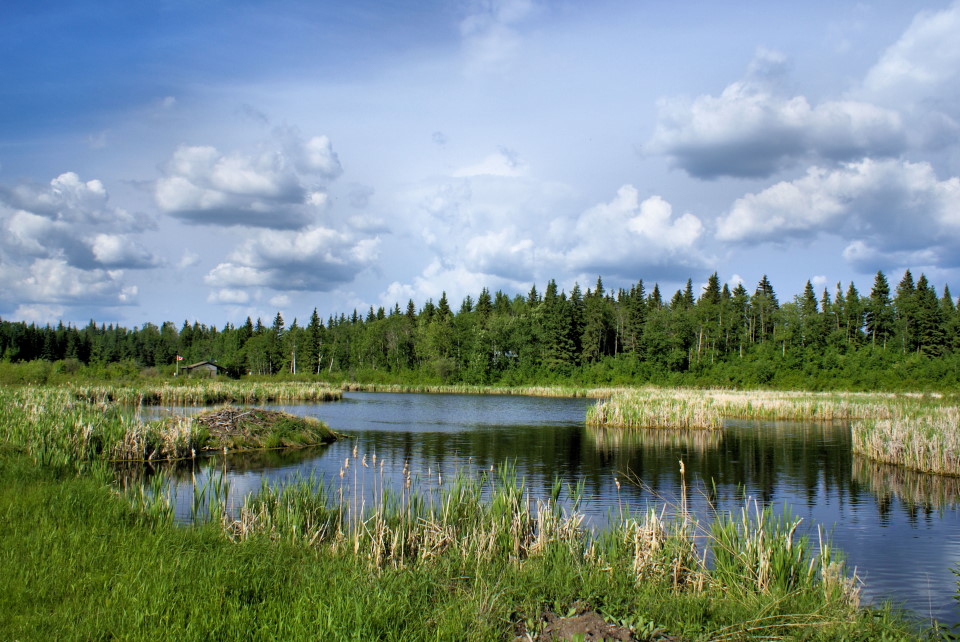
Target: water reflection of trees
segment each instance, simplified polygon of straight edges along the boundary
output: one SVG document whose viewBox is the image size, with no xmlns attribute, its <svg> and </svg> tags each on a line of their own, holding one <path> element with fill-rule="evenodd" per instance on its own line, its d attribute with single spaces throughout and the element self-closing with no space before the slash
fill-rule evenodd
<svg viewBox="0 0 960 642">
<path fill-rule="evenodd" d="M 467 463 L 483 469 L 509 459 L 517 462 L 518 472 L 532 482 L 549 484 L 553 478 L 583 479 L 589 494 L 609 494 L 615 477 L 637 481 L 645 491 L 674 497 L 681 482 L 678 460 L 684 461 L 688 486 L 704 488 L 707 495 L 717 489 L 730 495 L 745 490 L 762 501 L 772 501 L 785 486 L 812 505 L 821 500 L 824 491 L 855 504 L 856 485 L 851 481 L 850 436 L 846 425 L 834 423 L 741 422 L 720 432 L 629 431 L 605 431 L 577 426 L 503 426 L 465 431 L 409 432 L 388 432 L 374 431 L 354 433 L 358 447 L 364 452 L 376 452 L 390 464 L 448 468 Z"/>
<path fill-rule="evenodd" d="M 727 427 L 722 433 L 714 432 L 637 431 L 624 434 L 592 433 L 596 452 L 591 456 L 604 468 L 624 471 L 653 491 L 678 487 L 681 482 L 678 460 L 684 460 L 687 483 L 698 482 L 708 495 L 718 488 L 747 490 L 763 501 L 770 501 L 784 485 L 797 490 L 813 505 L 824 488 L 853 501 L 851 490 L 849 432 L 845 425 L 789 422 L 743 422 Z"/>
<path fill-rule="evenodd" d="M 854 481 L 869 490 L 876 499 L 881 518 L 888 518 L 895 500 L 899 500 L 908 514 L 908 519 L 915 523 L 921 514 L 927 515 L 936 510 L 956 507 L 960 502 L 960 478 L 919 472 L 902 467 L 877 462 L 854 454 L 852 466 L 852 476 Z"/>
</svg>

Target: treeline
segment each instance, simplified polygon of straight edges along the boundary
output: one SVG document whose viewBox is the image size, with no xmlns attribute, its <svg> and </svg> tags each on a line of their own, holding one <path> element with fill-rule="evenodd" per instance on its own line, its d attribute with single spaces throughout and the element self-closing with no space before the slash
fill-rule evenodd
<svg viewBox="0 0 960 642">
<path fill-rule="evenodd" d="M 524 296 L 484 290 L 475 299 L 468 295 L 454 311 L 445 295 L 418 308 L 410 300 L 404 310 L 399 305 L 321 319 L 316 310 L 304 325 L 294 319 L 288 326 L 279 312 L 269 325 L 248 318 L 244 324 L 216 327 L 186 322 L 178 329 L 172 322 L 130 329 L 91 322 L 85 327 L 31 325 L 0 320 L 0 354 L 7 363 L 40 360 L 77 366 L 125 363 L 169 372 L 180 354 L 185 364 L 211 359 L 234 375 L 312 374 L 327 378 L 382 382 L 497 384 L 561 383 L 594 384 L 642 383 L 868 389 L 957 386 L 960 361 L 960 312 L 947 287 L 939 294 L 923 274 L 916 280 L 908 270 L 893 290 L 882 271 L 877 273 L 869 293 L 861 293 L 853 284 L 817 294 L 810 282 L 794 300 L 780 302 L 766 275 L 751 293 L 741 283 L 732 290 L 713 274 L 701 292 L 695 294 L 691 281 L 667 298 L 656 284 L 648 291 L 642 280 L 628 290 L 606 291 L 601 280 L 584 292 L 577 286 L 567 295 L 551 279 L 542 294 L 535 286 Z"/>
</svg>

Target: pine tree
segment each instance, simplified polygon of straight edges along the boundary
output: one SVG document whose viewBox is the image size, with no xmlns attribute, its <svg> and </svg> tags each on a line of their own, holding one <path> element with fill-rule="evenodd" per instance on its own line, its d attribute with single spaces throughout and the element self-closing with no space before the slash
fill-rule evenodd
<svg viewBox="0 0 960 642">
<path fill-rule="evenodd" d="M 884 349 L 888 340 L 892 336 L 894 327 L 894 313 L 890 296 L 890 289 L 886 278 L 882 271 L 878 271 L 875 277 L 869 300 L 866 305 L 865 319 L 868 336 L 872 345 L 879 345 Z"/>
<path fill-rule="evenodd" d="M 805 347 L 819 344 L 822 338 L 820 323 L 821 318 L 818 309 L 817 299 L 811 281 L 808 280 L 799 301 L 799 307 L 801 322 L 801 345 Z"/>
<path fill-rule="evenodd" d="M 720 333 L 722 324 L 721 295 L 718 275 L 715 271 L 709 278 L 700 297 L 696 303 L 696 330 L 697 334 L 696 347 L 696 362 L 700 362 L 703 352 L 708 349 L 712 357 Z M 688 289 L 692 289 L 692 283 L 688 279 Z"/>
<path fill-rule="evenodd" d="M 894 309 L 896 331 L 899 336 L 902 351 L 906 353 L 916 350 L 916 289 L 911 272 L 908 268 L 898 285 L 893 303 Z"/>
<path fill-rule="evenodd" d="M 731 322 L 737 346 L 738 356 L 743 358 L 744 344 L 750 340 L 753 332 L 751 314 L 751 302 L 749 294 L 742 283 L 738 283 L 732 293 L 732 307 L 734 316 Z"/>
<path fill-rule="evenodd" d="M 922 273 L 916 284 L 915 297 L 915 322 L 917 350 L 923 354 L 935 357 L 942 355 L 945 345 L 944 316 L 934 288 L 930 286 L 925 276 Z"/>
<path fill-rule="evenodd" d="M 861 302 L 858 291 L 851 280 L 845 298 L 845 318 L 848 343 L 854 346 L 860 345 L 862 338 L 862 330 L 864 323 L 864 307 Z"/>
<path fill-rule="evenodd" d="M 754 341 L 761 343 L 772 338 L 776 312 L 779 308 L 779 303 L 773 288 L 766 275 L 762 275 L 751 301 L 751 307 L 753 318 L 753 325 L 755 334 Z"/>
<path fill-rule="evenodd" d="M 546 368 L 552 371 L 567 372 L 574 362 L 574 343 L 571 336 L 572 321 L 571 316 L 571 311 L 565 297 L 558 295 L 558 288 L 556 282 L 552 279 L 548 282 L 541 309 L 542 313 L 540 317 L 541 327 L 541 345 L 542 351 L 541 364 Z"/>
</svg>

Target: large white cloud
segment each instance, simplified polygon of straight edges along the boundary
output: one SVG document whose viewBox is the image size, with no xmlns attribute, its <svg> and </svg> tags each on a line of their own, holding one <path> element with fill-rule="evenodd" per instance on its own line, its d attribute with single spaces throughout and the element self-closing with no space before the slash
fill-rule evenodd
<svg viewBox="0 0 960 642">
<path fill-rule="evenodd" d="M 44 185 L 22 183 L 12 188 L 0 188 L 0 268 L 3 272 L 3 284 L 0 288 L 0 305 L 6 308 L 28 304 L 42 305 L 37 310 L 62 309 L 62 305 L 123 305 L 133 303 L 138 289 L 127 283 L 122 268 L 151 268 L 161 265 L 161 260 L 137 240 L 138 235 L 155 227 L 153 220 L 110 205 L 108 192 L 102 182 L 96 179 L 84 181 L 75 172 L 65 172 Z"/>
<path fill-rule="evenodd" d="M 389 305 L 392 296 L 400 300 L 412 295 L 435 298 L 445 289 L 453 298 L 478 294 L 480 287 L 503 288 L 512 291 L 553 278 L 563 283 L 582 277 L 595 280 L 597 274 L 629 281 L 641 278 L 687 279 L 691 270 L 704 270 L 708 262 L 703 249 L 704 224 L 691 213 L 674 214 L 672 206 L 659 195 L 643 199 L 633 185 L 623 185 L 610 201 L 577 208 L 577 195 L 569 186 L 539 179 L 515 154 L 508 165 L 500 155 L 492 154 L 479 163 L 453 170 L 448 178 L 419 186 L 407 195 L 407 205 L 412 211 L 400 219 L 413 221 L 413 233 L 418 233 L 428 248 L 421 274 L 407 282 L 394 282 L 380 298 Z M 520 167 L 524 171 L 497 171 Z M 480 284 L 472 291 L 468 284 Z"/>
<path fill-rule="evenodd" d="M 29 304 L 100 305 L 128 305 L 137 302 L 138 286 L 128 285 L 123 281 L 124 273 L 120 270 L 84 270 L 72 266 L 62 259 L 36 259 L 25 267 L 0 262 L 0 303 L 20 305 Z"/>
<path fill-rule="evenodd" d="M 865 159 L 836 169 L 813 167 L 802 178 L 778 183 L 760 192 L 746 195 L 735 202 L 727 214 L 718 219 L 717 238 L 723 241 L 746 242 L 777 242 L 824 233 L 838 234 L 851 241 L 844 256 L 858 265 L 873 265 L 886 256 L 898 266 L 908 256 L 927 261 L 926 265 L 955 265 L 957 252 L 960 248 L 960 178 L 956 177 L 940 180 L 930 163 Z"/>
<path fill-rule="evenodd" d="M 861 82 L 852 82 L 846 94 L 818 101 L 783 90 L 781 81 L 786 74 L 783 55 L 761 49 L 744 79 L 729 84 L 719 95 L 701 95 L 693 99 L 667 98 L 660 101 L 658 121 L 650 145 L 653 151 L 664 154 L 677 166 L 698 179 L 725 176 L 765 177 L 804 161 L 852 161 L 864 157 L 895 157 L 905 152 L 929 150 L 957 145 L 960 125 L 960 2 L 955 2 L 942 11 L 921 11 L 901 36 L 866 73 Z"/>
<path fill-rule="evenodd" d="M 10 189 L 0 187 L 0 204 L 14 210 L 22 210 L 49 220 L 72 225 L 98 226 L 120 232 L 140 232 L 155 228 L 155 223 L 149 216 L 132 214 L 121 208 L 114 207 L 109 204 L 109 194 L 101 181 L 96 179 L 84 181 L 75 172 L 64 172 L 45 185 L 22 183 Z"/>
<path fill-rule="evenodd" d="M 155 199 L 159 209 L 187 223 L 284 229 L 303 228 L 313 223 L 326 204 L 326 186 L 343 172 L 339 160 L 328 138 L 320 135 L 304 141 L 293 129 L 278 129 L 271 140 L 255 153 L 224 153 L 211 146 L 180 146 L 163 169 L 164 176 L 155 183 Z"/>
<path fill-rule="evenodd" d="M 379 239 L 359 237 L 349 233 L 318 226 L 301 231 L 267 230 L 245 241 L 230 254 L 226 261 L 219 264 L 208 273 L 204 280 L 208 285 L 222 290 L 212 297 L 219 302 L 236 302 L 238 288 L 268 287 L 277 290 L 289 290 L 328 291 L 353 280 L 358 273 L 374 264 L 378 257 Z"/>
<path fill-rule="evenodd" d="M 91 247 L 93 256 L 98 263 L 107 267 L 128 269 L 157 267 L 161 264 L 161 260 L 140 243 L 126 235 L 100 233 L 93 238 Z"/>
<path fill-rule="evenodd" d="M 949 7 L 940 11 L 922 11 L 915 18 L 910 26 L 894 44 L 888 48 L 866 75 L 857 93 L 869 99 L 900 106 L 910 111 L 918 126 L 922 143 L 935 144 L 948 134 L 955 138 L 960 126 L 960 39 L 960 2 L 953 2 Z"/>
<path fill-rule="evenodd" d="M 700 248 L 704 226 L 699 218 L 690 213 L 674 216 L 672 206 L 660 196 L 652 196 L 640 202 L 639 191 L 631 185 L 623 185 L 611 201 L 599 204 L 582 213 L 575 221 L 573 241 L 565 250 L 564 257 L 568 269 L 582 272 L 615 275 L 628 279 L 664 275 L 677 276 L 706 266 L 705 258 Z"/>
<path fill-rule="evenodd" d="M 658 120 L 650 145 L 653 151 L 667 155 L 673 163 L 695 177 L 708 179 L 723 176 L 761 177 L 769 176 L 805 158 L 848 160 L 875 155 L 883 156 L 896 155 L 907 147 L 907 135 L 902 116 L 898 111 L 859 100 L 849 99 L 829 100 L 813 105 L 803 95 L 789 95 L 779 88 L 778 77 L 782 72 L 760 62 L 776 55 L 763 50 L 753 64 L 747 78 L 728 85 L 719 96 L 702 95 L 692 100 L 673 98 L 660 100 Z"/>
</svg>

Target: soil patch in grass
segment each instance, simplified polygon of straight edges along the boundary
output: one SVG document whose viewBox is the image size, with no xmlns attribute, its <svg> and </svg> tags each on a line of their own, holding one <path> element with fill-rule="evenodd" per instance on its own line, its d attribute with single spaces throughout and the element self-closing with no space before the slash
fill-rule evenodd
<svg viewBox="0 0 960 642">
<path fill-rule="evenodd" d="M 596 611 L 585 607 L 579 601 L 570 616 L 563 617 L 551 611 L 544 612 L 530 631 L 530 623 L 519 623 L 517 636 L 514 642 L 546 642 L 576 640 L 587 642 L 614 641 L 627 642 L 677 642 L 678 638 L 668 635 L 659 629 L 637 632 L 626 626 L 610 622 Z"/>
</svg>

